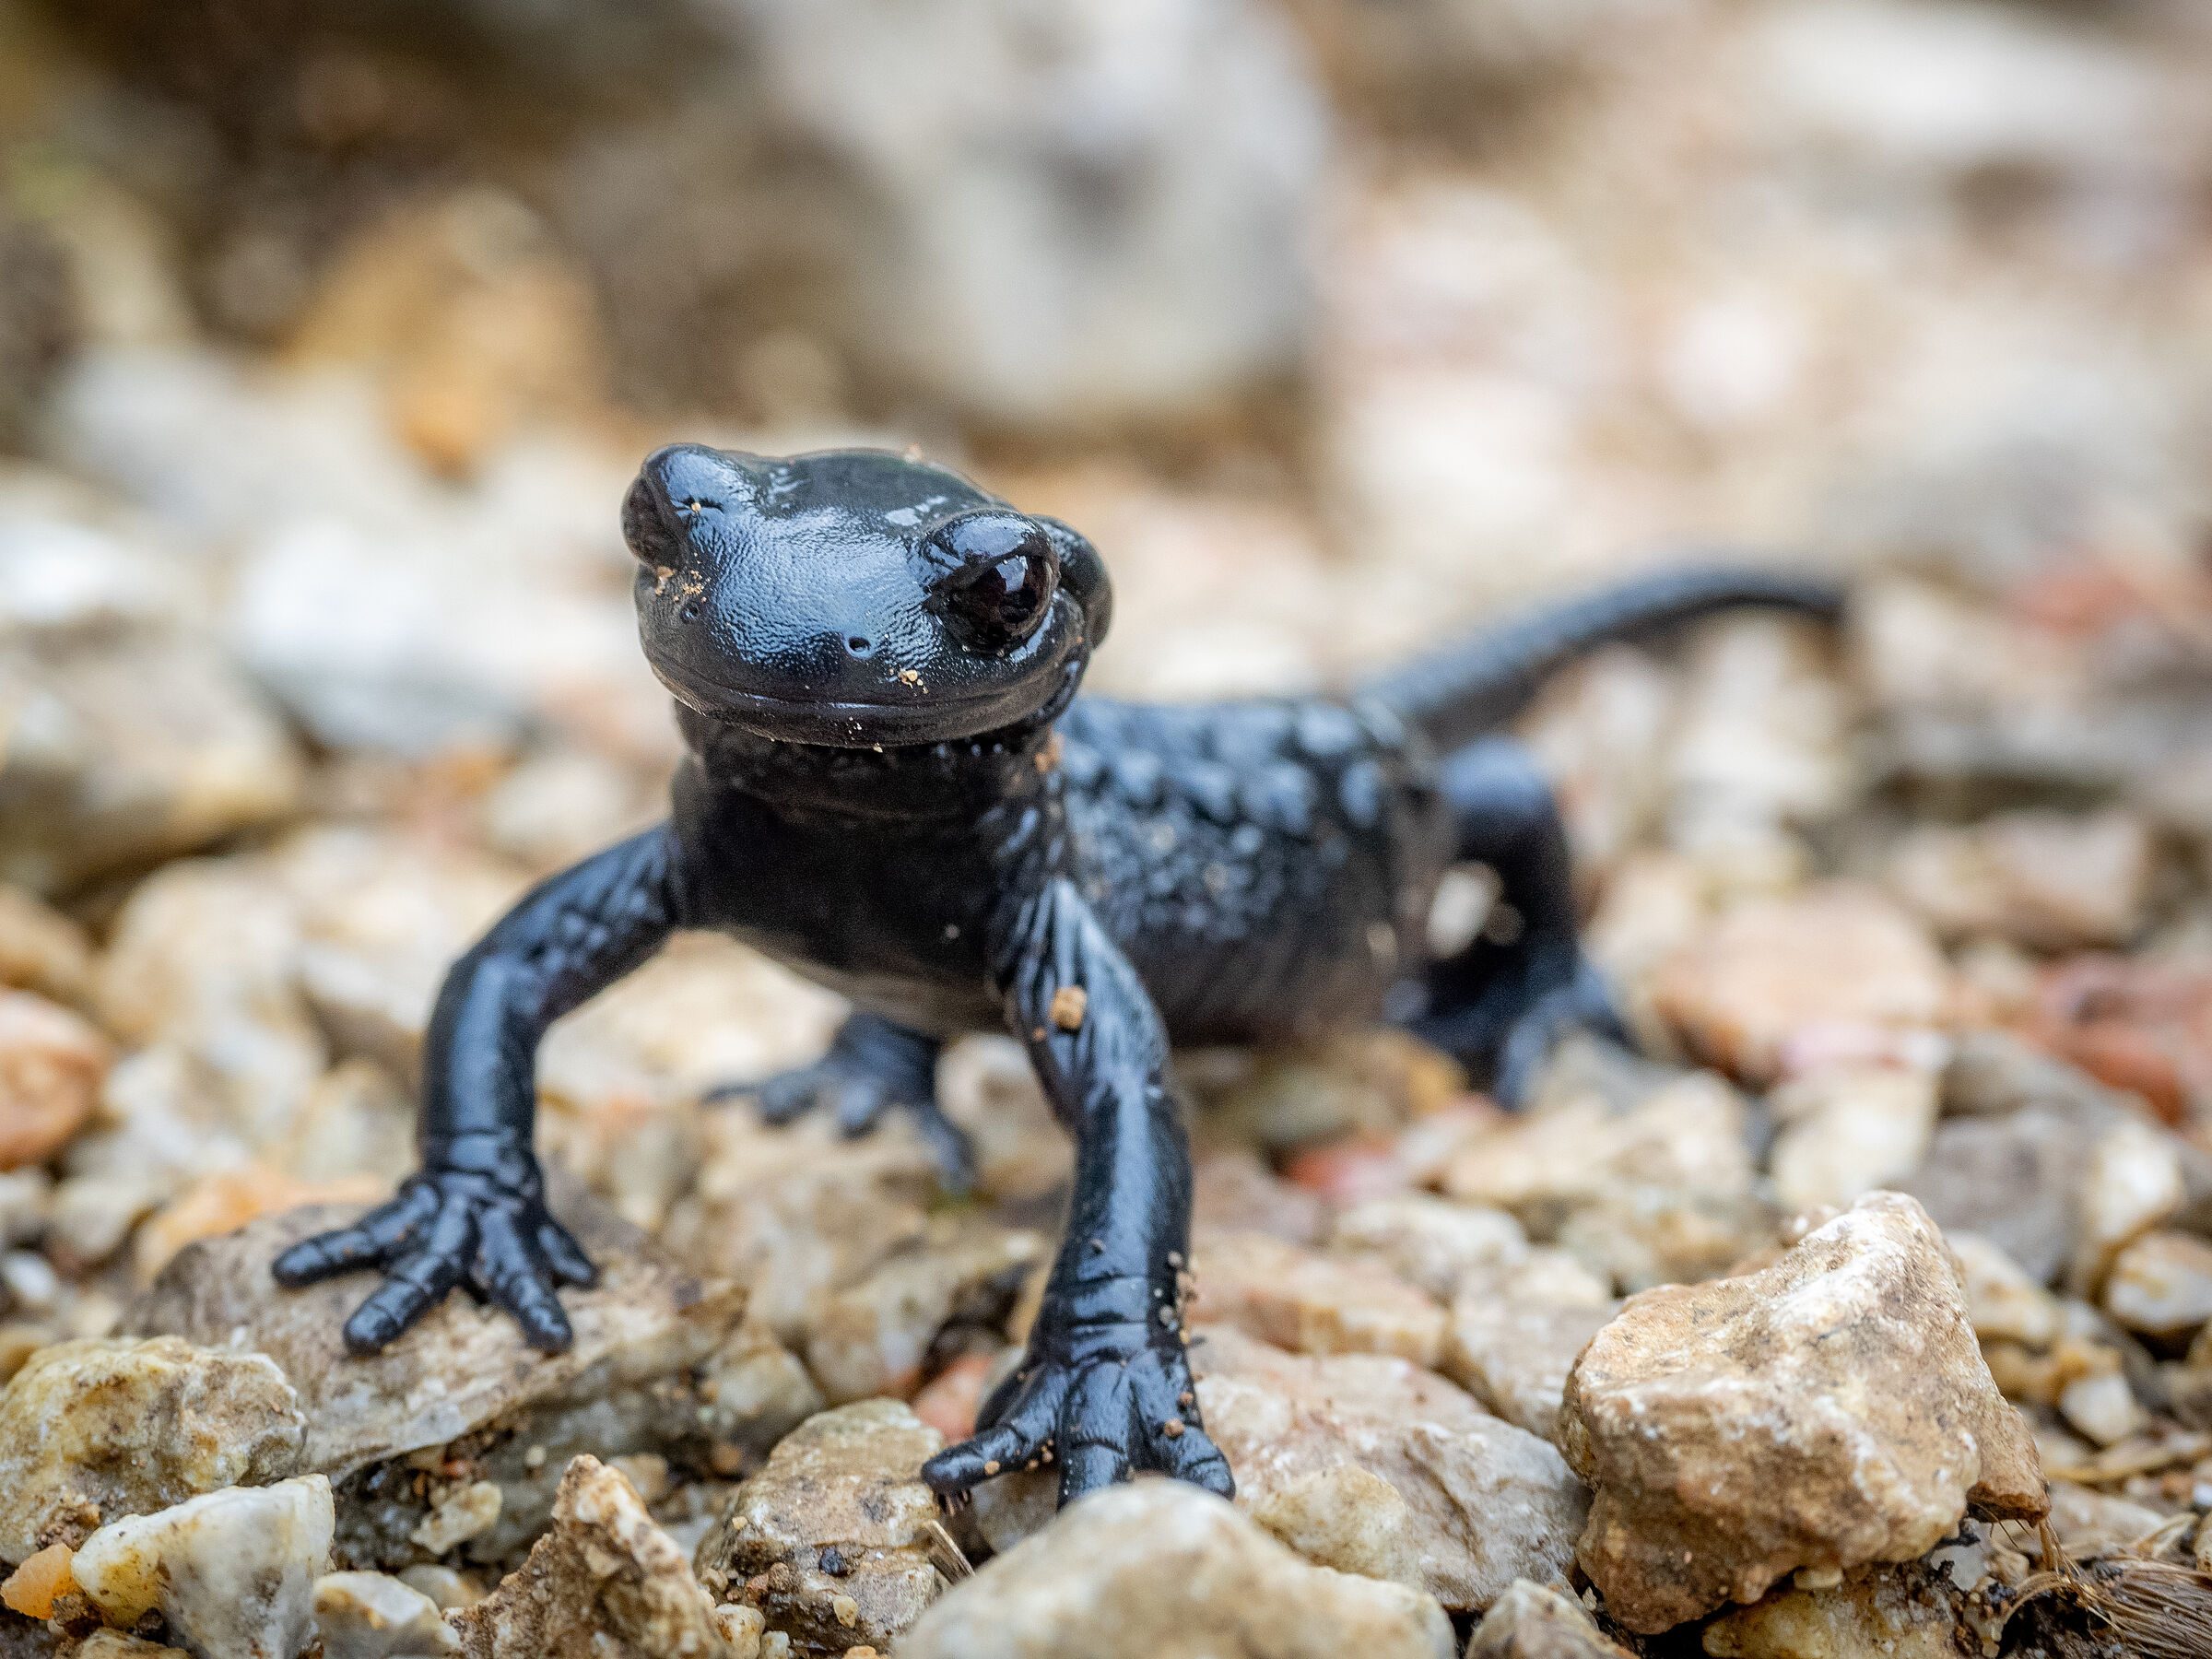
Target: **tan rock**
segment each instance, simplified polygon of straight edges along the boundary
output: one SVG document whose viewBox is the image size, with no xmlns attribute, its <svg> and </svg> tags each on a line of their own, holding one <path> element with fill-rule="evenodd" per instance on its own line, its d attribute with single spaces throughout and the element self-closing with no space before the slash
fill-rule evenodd
<svg viewBox="0 0 2212 1659">
<path fill-rule="evenodd" d="M 1896 1186 L 1917 1199 L 1947 1232 L 1970 1231 L 1990 1240 L 2038 1283 L 2051 1283 L 2074 1254 L 2077 1233 L 2084 1145 L 2094 1137 L 2073 1115 L 2041 1105 L 2027 1105 L 2001 1115 L 1950 1118 L 1939 1124 L 1922 1168 Z"/>
<path fill-rule="evenodd" d="M 1451 1609 L 1486 1607 L 1517 1577 L 1548 1579 L 1565 1571 L 1586 1512 L 1586 1496 L 1552 1446 L 1486 1412 L 1452 1383 L 1401 1359 L 1365 1355 L 1307 1357 L 1284 1353 L 1230 1330 L 1216 1330 L 1192 1347 L 1203 1420 L 1237 1477 L 1237 1504 L 1317 1564 L 1408 1582 Z M 1385 1484 L 1389 1498 L 1372 1492 L 1375 1478 Z"/>
<path fill-rule="evenodd" d="M 1702 1650 L 1716 1659 L 1859 1659 L 1878 1653 L 1886 1659 L 1957 1659 L 1960 1627 L 1959 1596 L 1947 1580 L 1911 1568 L 1853 1571 L 1842 1583 L 1824 1588 L 1792 1587 L 1777 1590 L 1751 1606 L 1732 1609 L 1704 1628 Z"/>
<path fill-rule="evenodd" d="M 393 1576 L 370 1572 L 335 1572 L 317 1580 L 313 1588 L 313 1613 L 324 1659 L 433 1659 L 458 1652 L 459 1642 L 434 1599 Z"/>
<path fill-rule="evenodd" d="M 1720 1199 L 1749 1192 L 1754 1169 L 1744 1139 L 1745 1115 L 1741 1098 L 1712 1074 L 1684 1073 L 1662 1083 L 1621 1109 L 1592 1090 L 1573 1090 L 1464 1144 L 1443 1172 L 1442 1188 L 1454 1200 L 1502 1208 L 1519 1218 L 1534 1238 L 1551 1240 L 1572 1212 L 1641 1188 Z"/>
<path fill-rule="evenodd" d="M 257 1163 L 202 1176 L 146 1220 L 132 1237 L 131 1256 L 140 1283 L 148 1285 L 184 1245 L 233 1231 L 255 1219 L 306 1205 L 377 1203 L 391 1195 L 389 1184 L 372 1175 L 349 1176 L 324 1182 L 300 1182 Z"/>
<path fill-rule="evenodd" d="M 2178 1343 L 2212 1320 L 2212 1245 L 2194 1234 L 2155 1230 L 2138 1237 L 2119 1251 L 2105 1281 L 2101 1301 L 2107 1312 L 2122 1326 L 2166 1341 Z"/>
<path fill-rule="evenodd" d="M 1493 1605 L 1472 1633 L 1464 1659 L 1628 1659 L 1627 1651 L 1601 1634 L 1583 1604 L 1552 1588 L 1524 1579 L 1515 1582 Z"/>
<path fill-rule="evenodd" d="M 308 1421 L 302 1463 L 336 1479 L 375 1463 L 442 1445 L 492 1424 L 543 1418 L 683 1377 L 709 1358 L 737 1325 L 745 1298 L 735 1287 L 700 1282 L 639 1233 L 572 1191 L 557 1187 L 552 1203 L 603 1273 L 597 1287 L 561 1292 L 575 1340 L 567 1353 L 543 1356 L 524 1345 L 512 1320 L 481 1312 L 459 1295 L 450 1297 L 395 1343 L 370 1359 L 347 1355 L 338 1332 L 373 1282 L 367 1275 L 345 1277 L 298 1291 L 276 1286 L 268 1264 L 290 1242 L 354 1218 L 353 1209 L 318 1206 L 259 1219 L 237 1232 L 188 1246 L 162 1273 L 129 1315 L 134 1329 L 215 1342 L 238 1338 L 275 1359 L 297 1387 Z M 604 1445 L 609 1454 L 649 1445 Z M 509 1512 L 528 1514 L 509 1493 Z"/>
<path fill-rule="evenodd" d="M 2068 1271 L 2069 1287 L 2077 1296 L 2091 1297 L 2099 1290 L 2120 1251 L 2136 1238 L 2179 1212 L 2188 1195 L 2181 1146 L 2173 1137 L 2133 1115 L 2120 1118 L 2096 1138 L 2082 1160 L 2078 1202 L 2078 1230 Z"/>
<path fill-rule="evenodd" d="M 1569 1374 L 1586 1344 L 1619 1311 L 1618 1302 L 1562 1305 L 1479 1293 L 1460 1297 L 1453 1305 L 1451 1331 L 1440 1366 L 1444 1372 L 1467 1389 L 1487 1409 L 1548 1441 L 1557 1442 L 1559 1413 Z"/>
<path fill-rule="evenodd" d="M 1771 1092 L 1769 1102 L 1780 1125 L 1769 1163 L 1777 1198 L 1790 1210 L 1848 1205 L 1861 1194 L 1909 1176 L 1921 1166 L 1929 1147 L 1937 1119 L 1937 1077 L 1932 1071 L 1900 1066 L 1862 1066 L 1828 1069 L 1785 1082 Z"/>
<path fill-rule="evenodd" d="M 2062 1546 L 2077 1560 L 2110 1551 L 2125 1549 L 2161 1529 L 2171 1518 L 2163 1512 L 2062 1480 L 2051 1483 L 2049 1521 Z"/>
<path fill-rule="evenodd" d="M 34 1552 L 0 1583 L 0 1606 L 32 1619 L 43 1620 L 52 1617 L 54 1599 L 58 1596 L 77 1594 L 77 1587 L 69 1568 L 74 1552 L 68 1544 L 57 1542 Z"/>
<path fill-rule="evenodd" d="M 54 1157 L 88 1120 L 112 1058 L 111 1046 L 95 1026 L 68 1009 L 29 992 L 0 991 L 0 1171 L 41 1164 Z"/>
<path fill-rule="evenodd" d="M 2057 1300 L 1994 1242 L 1976 1233 L 1947 1230 L 1945 1237 L 1962 1270 L 1969 1311 L 1977 1336 L 1983 1341 L 2009 1340 L 2034 1349 L 2047 1348 L 2061 1332 L 2061 1313 Z"/>
<path fill-rule="evenodd" d="M 1449 1622 L 1434 1600 L 1399 1585 L 1310 1566 L 1223 1500 L 1178 1481 L 1146 1480 L 1091 1494 L 1038 1535 L 990 1561 L 925 1613 L 899 1647 L 900 1659 L 1069 1659 L 1077 1654 L 1145 1654 L 1149 1659 L 1206 1659 L 1232 1652 L 1248 1659 L 1334 1659 L 1355 1653 L 1366 1659 L 1451 1659 L 1453 1642 Z"/>
<path fill-rule="evenodd" d="M 1228 1324 L 1278 1347 L 1312 1354 L 1365 1353 L 1394 1355 L 1430 1367 L 1440 1353 L 1446 1324 L 1445 1311 L 1432 1298 L 1371 1262 L 1326 1255 L 1259 1232 L 1204 1234 L 1194 1244 L 1196 1288 L 1186 1302 L 1185 1316 L 1191 1325 Z"/>
<path fill-rule="evenodd" d="M 1692 1051 L 1747 1080 L 1764 1082 L 1778 1075 L 1786 1045 L 1809 1028 L 1849 1026 L 1919 1030 L 1941 1024 L 1949 991 L 1948 970 L 1926 933 L 1914 920 L 1875 891 L 1841 884 L 1817 887 L 1785 899 L 1756 899 L 1736 906 L 1660 967 L 1653 988 L 1656 1008 Z"/>
<path fill-rule="evenodd" d="M 81 926 L 19 888 L 0 884 L 0 985 L 31 991 L 53 1001 L 73 1006 L 82 1005 L 89 996 L 93 958 L 91 942 Z"/>
<path fill-rule="evenodd" d="M 231 834 L 277 821 L 297 808 L 303 773 L 300 754 L 282 723 L 227 655 L 209 642 L 169 629 L 96 629 L 82 638 L 8 646 L 0 653 L 0 704 L 35 712 L 35 720 L 21 716 L 0 769 L 0 788 L 10 803 L 6 832 L 0 841 L 0 878 L 44 894 L 59 891 L 107 872 L 169 859 Z"/>
<path fill-rule="evenodd" d="M 150 1514 L 125 1516 L 100 1528 L 76 1551 L 70 1567 L 76 1581 L 111 1625 L 128 1630 L 148 1612 L 160 1612 L 173 1639 L 204 1659 L 294 1659 L 312 1633 L 314 1582 L 329 1571 L 335 1516 L 330 1483 L 320 1475 L 290 1478 L 267 1487 L 235 1487 L 210 1492 Z"/>
<path fill-rule="evenodd" d="M 2134 1393 L 2124 1371 L 2115 1366 L 2073 1376 L 2060 1386 L 2054 1404 L 2065 1422 L 2099 1446 L 2114 1445 L 2147 1427 L 2149 1418 Z"/>
<path fill-rule="evenodd" d="M 808 1366 L 832 1405 L 885 1394 L 910 1395 L 920 1382 L 932 1345 L 957 1315 L 965 1325 L 998 1324 L 1033 1267 L 1045 1255 L 1046 1241 L 1037 1232 L 949 1218 L 933 1223 L 924 1237 L 884 1262 L 867 1278 L 831 1296 L 816 1322 L 806 1348 Z"/>
<path fill-rule="evenodd" d="M 727 1659 L 729 1650 L 708 1596 L 694 1579 L 680 1548 L 651 1518 L 627 1479 L 586 1454 L 569 1464 L 554 1504 L 552 1528 L 533 1546 L 525 1564 L 486 1599 L 450 1617 L 466 1659 Z"/>
<path fill-rule="evenodd" d="M 1527 1259 L 1529 1246 L 1522 1225 L 1504 1211 L 1448 1202 L 1428 1194 L 1407 1194 L 1357 1204 L 1337 1214 L 1328 1234 L 1328 1246 L 1338 1253 L 1371 1254 L 1381 1259 L 1394 1275 L 1441 1300 L 1450 1300 L 1464 1276 L 1471 1272 L 1518 1265 Z"/>
<path fill-rule="evenodd" d="M 943 1447 L 943 1438 L 897 1400 L 869 1400 L 819 1413 L 778 1442 L 764 1470 L 737 1488 L 722 1520 L 702 1540 L 696 1556 L 700 1579 L 724 1600 L 756 1606 L 770 1632 L 783 1632 L 798 1649 L 839 1651 L 863 1641 L 884 1648 L 901 1636 L 945 1587 L 929 1546 L 936 1515 L 935 1500 L 918 1477 L 921 1465 Z"/>
<path fill-rule="evenodd" d="M 700 1368 L 694 1387 L 700 1402 L 699 1423 L 713 1441 L 763 1453 L 793 1428 L 822 1409 L 827 1401 L 800 1359 L 782 1347 L 762 1322 L 747 1317 Z"/>
<path fill-rule="evenodd" d="M 2124 943 L 2141 927 L 2156 865 L 2156 842 L 2148 825 L 2135 814 L 2116 808 L 2081 816 L 2040 809 L 2004 813 L 1965 830 L 1926 824 L 1902 836 L 1890 856 L 1887 878 L 1892 889 L 1947 938 L 1995 935 L 2046 952 Z"/>
<path fill-rule="evenodd" d="M 701 1126 L 704 1141 L 696 1193 L 675 1206 L 664 1236 L 679 1257 L 699 1272 L 734 1278 L 751 1291 L 750 1309 L 787 1344 L 801 1345 L 830 1296 L 861 1280 L 898 1251 L 916 1244 L 927 1232 L 926 1205 L 936 1190 L 936 1165 L 928 1148 L 900 1114 L 857 1141 L 841 1138 L 829 1114 L 812 1112 L 786 1130 L 770 1129 L 752 1112 L 740 1109 L 710 1112 Z"/>
<path fill-rule="evenodd" d="M 263 1354 L 197 1347 L 172 1336 L 147 1341 L 88 1340 L 58 1344 L 37 1351 L 0 1394 L 0 1560 L 18 1562 L 57 1539 L 74 1547 L 107 1521 L 127 1514 L 147 1514 L 223 1487 L 281 1478 L 300 1467 L 305 1425 L 294 1390 L 276 1363 Z"/>
<path fill-rule="evenodd" d="M 1278 1178 L 1254 1150 L 1244 1147 L 1194 1148 L 1194 1233 L 1262 1231 L 1298 1244 L 1316 1244 L 1325 1230 L 1325 1206 L 1318 1194 Z"/>
<path fill-rule="evenodd" d="M 1786 1571 L 1912 1559 L 1934 1547 L 1972 1503 L 1994 1515 L 2033 1518 L 2045 1508 L 2039 1465 L 2024 1423 L 1997 1391 L 1976 1344 L 1961 1286 L 1935 1227 L 1912 1200 L 1877 1192 L 1811 1233 L 1771 1267 L 1744 1277 L 1642 1292 L 1591 1342 L 1570 1375 L 1559 1426 L 1562 1451 L 1596 1493 L 1578 1559 L 1628 1628 L 1655 1632 L 1733 1601 L 1754 1602 Z"/>
</svg>

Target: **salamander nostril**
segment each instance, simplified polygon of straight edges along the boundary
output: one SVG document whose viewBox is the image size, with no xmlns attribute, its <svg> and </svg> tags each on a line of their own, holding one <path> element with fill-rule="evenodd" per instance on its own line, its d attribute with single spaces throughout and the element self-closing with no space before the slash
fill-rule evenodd
<svg viewBox="0 0 2212 1659">
<path fill-rule="evenodd" d="M 846 639 L 845 645 L 849 653 L 854 657 L 865 658 L 872 654 L 875 648 L 873 642 L 867 638 L 858 635 L 852 635 Z"/>
</svg>

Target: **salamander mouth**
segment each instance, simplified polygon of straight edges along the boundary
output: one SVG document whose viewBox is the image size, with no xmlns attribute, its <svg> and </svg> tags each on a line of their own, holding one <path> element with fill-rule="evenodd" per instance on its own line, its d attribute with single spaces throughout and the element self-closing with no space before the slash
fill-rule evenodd
<svg viewBox="0 0 2212 1659">
<path fill-rule="evenodd" d="M 653 660 L 653 672 L 674 697 L 699 714 L 772 740 L 851 748 L 924 745 L 965 739 L 1016 724 L 1064 700 L 1063 680 L 1071 693 L 1074 676 L 1050 676 L 982 695 L 932 697 L 909 702 L 793 698 L 732 688 L 709 681 L 671 665 Z"/>
</svg>

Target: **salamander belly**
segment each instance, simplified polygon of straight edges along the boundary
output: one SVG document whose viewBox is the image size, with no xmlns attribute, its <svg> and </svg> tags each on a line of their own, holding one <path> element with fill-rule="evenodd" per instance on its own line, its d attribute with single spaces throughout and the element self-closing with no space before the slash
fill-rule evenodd
<svg viewBox="0 0 2212 1659">
<path fill-rule="evenodd" d="M 1425 754 L 1382 712 L 1324 702 L 1252 702 L 1188 710 L 1081 700 L 1063 724 L 1069 820 L 1086 895 L 1142 974 L 1178 1043 L 1288 1040 L 1376 1019 L 1393 983 L 1417 971 L 1429 903 L 1450 853 L 1449 829 Z"/>
</svg>

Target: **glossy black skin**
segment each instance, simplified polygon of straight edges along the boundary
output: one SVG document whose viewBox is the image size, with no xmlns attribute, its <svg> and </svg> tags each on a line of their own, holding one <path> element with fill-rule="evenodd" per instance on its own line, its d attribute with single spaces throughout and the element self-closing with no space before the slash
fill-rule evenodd
<svg viewBox="0 0 2212 1659">
<path fill-rule="evenodd" d="M 1476 734 L 1555 660 L 1593 641 L 1733 602 L 1833 606 L 1826 589 L 1727 573 L 1662 579 L 1557 612 L 1407 670 L 1371 697 L 1148 708 L 1074 697 L 1110 618 L 1110 588 L 1096 552 L 1065 525 L 1020 514 L 949 472 L 885 453 L 840 451 L 778 461 L 680 445 L 649 457 L 624 509 L 644 652 L 675 697 L 688 754 L 675 778 L 671 819 L 538 886 L 451 971 L 426 1042 L 421 1172 L 362 1221 L 293 1247 L 275 1268 L 288 1285 L 374 1265 L 385 1276 L 346 1327 L 356 1352 L 380 1349 L 457 1284 L 507 1309 L 541 1349 L 570 1342 L 557 1286 L 592 1283 L 593 1266 L 547 1208 L 532 1145 L 535 1046 L 548 1023 L 644 960 L 677 928 L 717 928 L 842 992 L 857 1009 L 823 1060 L 759 1087 L 771 1119 L 825 1105 L 856 1134 L 894 1103 L 915 1111 L 957 1174 L 965 1148 L 934 1103 L 937 1046 L 958 1032 L 1001 1028 L 1022 1041 L 1077 1152 L 1070 1220 L 1024 1363 L 982 1408 L 977 1437 L 932 1459 L 925 1478 L 949 1499 L 1000 1471 L 1057 1459 L 1063 1500 L 1145 1467 L 1230 1492 L 1230 1470 L 1202 1430 L 1184 1350 L 1180 1277 L 1189 1255 L 1190 1166 L 1167 1065 L 1171 1041 L 1286 1041 L 1394 1016 L 1518 1095 L 1565 1025 L 1610 1021 L 1603 989 L 1577 948 L 1563 835 L 1545 785 L 1514 745 Z M 1425 918 L 1442 872 L 1463 858 L 1489 863 L 1520 925 L 1438 964 L 1423 959 Z M 1474 739 L 1440 758 L 1418 727 Z"/>
</svg>

